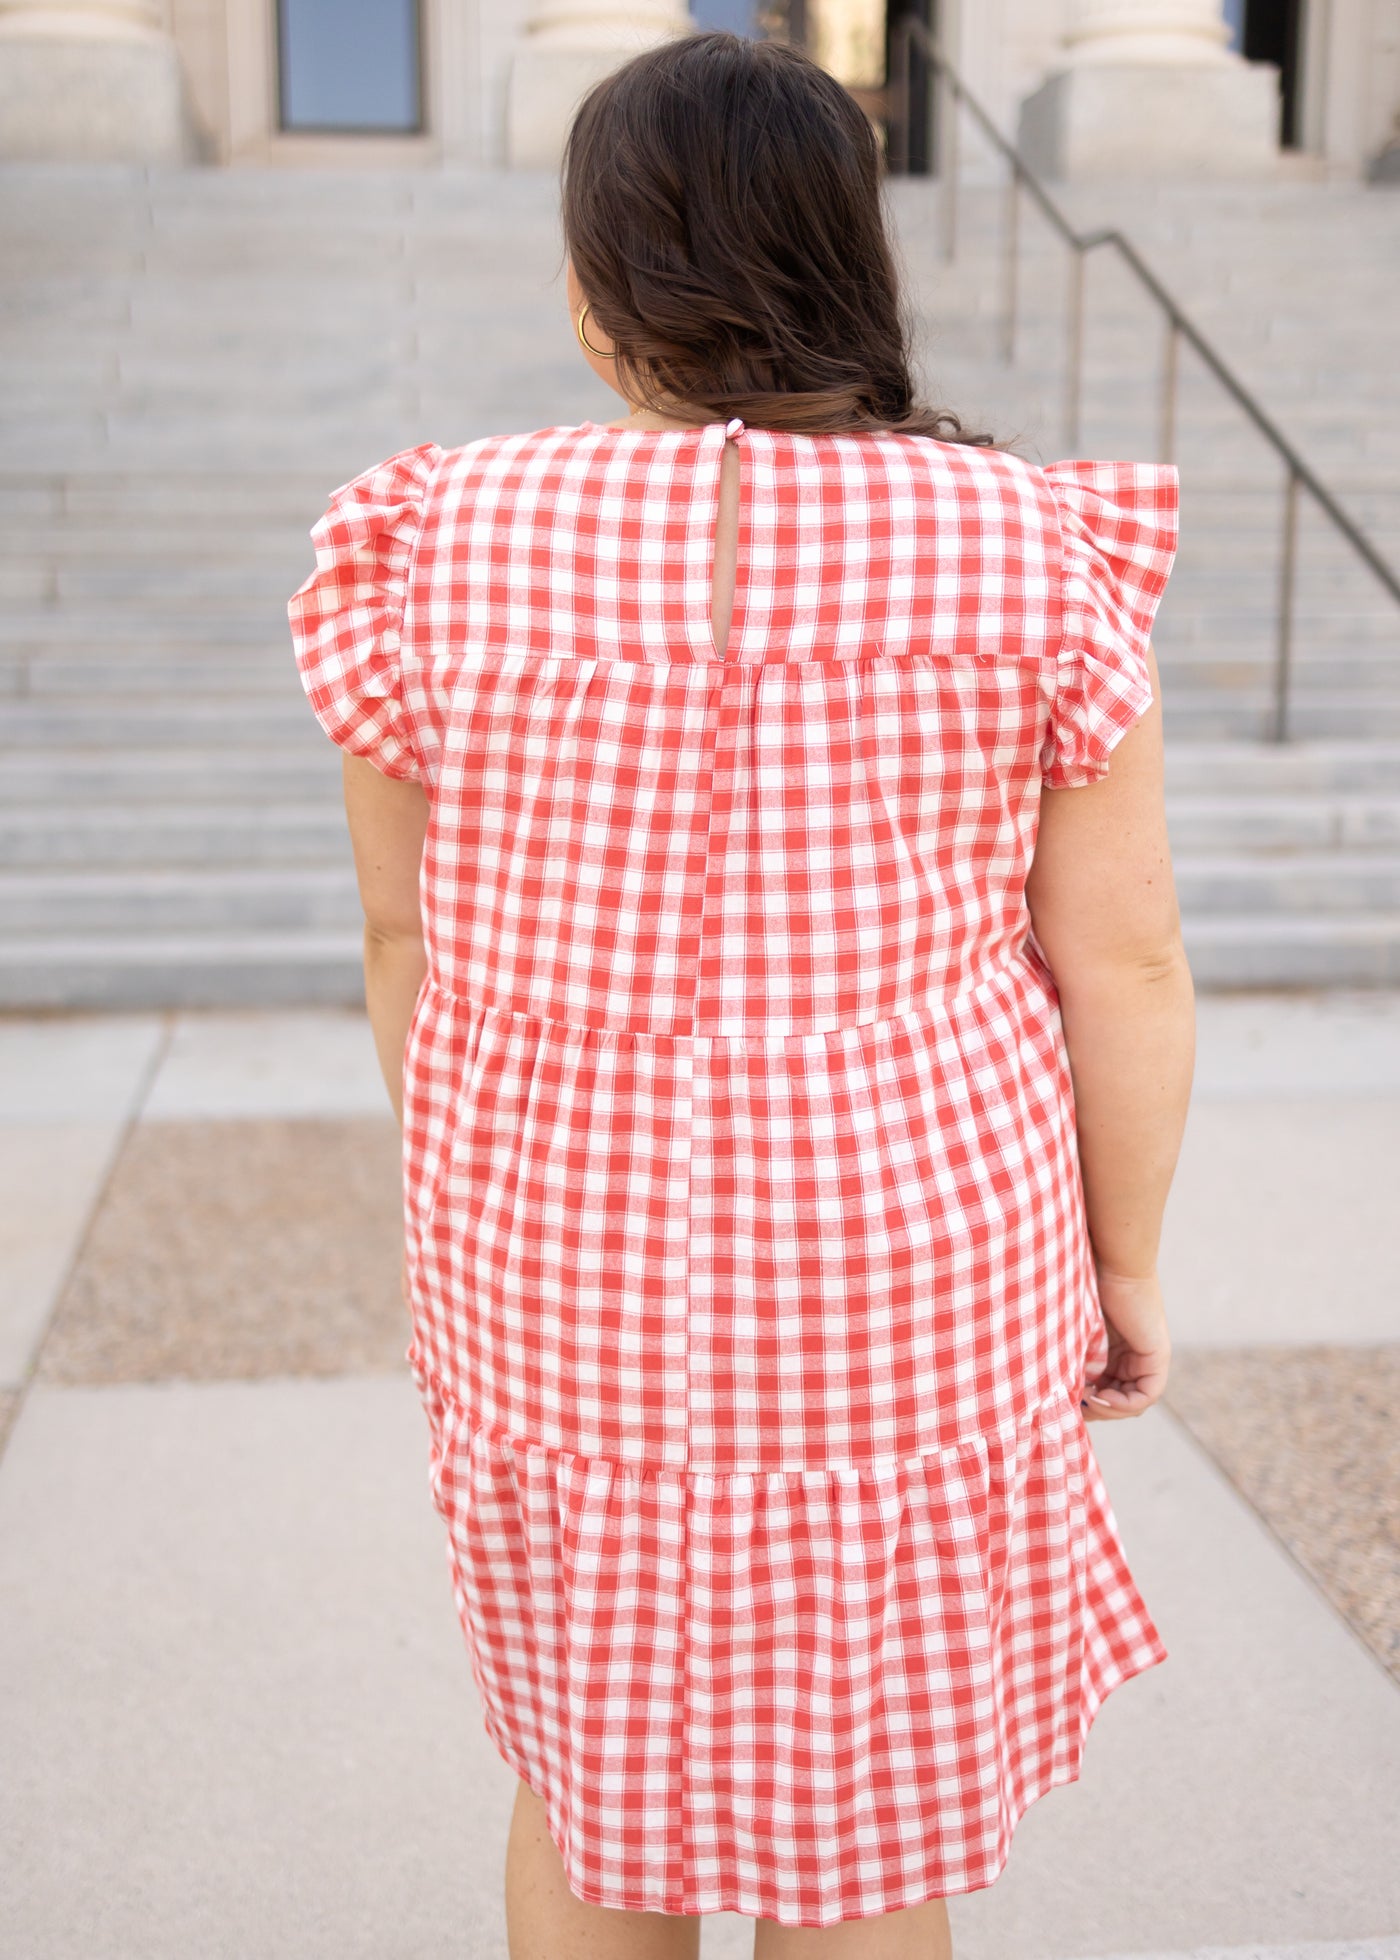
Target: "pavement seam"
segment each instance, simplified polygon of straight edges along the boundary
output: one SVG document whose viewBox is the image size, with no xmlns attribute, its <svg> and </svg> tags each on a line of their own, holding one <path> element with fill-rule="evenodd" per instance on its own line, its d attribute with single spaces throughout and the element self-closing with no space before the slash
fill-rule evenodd
<svg viewBox="0 0 1400 1960">
<path fill-rule="evenodd" d="M 74 1237 L 46 1317 L 34 1342 L 23 1376 L 10 1390 L 13 1400 L 0 1430 L 0 1463 L 21 1415 L 29 1391 L 34 1382 L 45 1345 L 64 1296 L 86 1250 L 123 1153 L 138 1123 L 172 1045 L 179 1010 L 163 1010 L 159 1037 L 138 1074 L 106 1164 L 94 1190 L 81 1225 Z"/>
<path fill-rule="evenodd" d="M 1267 1536 L 1323 1603 L 1392 1691 L 1400 1694 L 1400 1683 L 1337 1603 L 1321 1579 L 1255 1503 L 1249 1493 L 1196 1432 L 1189 1422 L 1164 1399 L 1160 1406 L 1195 1451 L 1239 1499 Z M 1200 1949 L 1185 1955 L 1143 1954 L 1133 1960 L 1215 1960 L 1216 1955 L 1238 1954 L 1252 1960 L 1270 1960 L 1275 1953 L 1310 1953 L 1310 1947 L 1279 1949 L 1268 1948 Z M 1337 1960 L 1367 1960 L 1367 1956 L 1346 1946 L 1336 1949 Z M 1317 1950 L 1318 1960 L 1329 1960 L 1333 1949 L 1324 1942 Z M 1400 1936 L 1396 1936 L 1394 1947 L 1395 1960 L 1400 1960 Z"/>
<path fill-rule="evenodd" d="M 1400 1936 L 1383 1935 L 1338 1941 L 1311 1941 L 1281 1945 L 1245 1945 L 1200 1947 L 1169 1953 L 1159 1952 L 1093 1956 L 1093 1960 L 1400 1960 Z"/>
</svg>

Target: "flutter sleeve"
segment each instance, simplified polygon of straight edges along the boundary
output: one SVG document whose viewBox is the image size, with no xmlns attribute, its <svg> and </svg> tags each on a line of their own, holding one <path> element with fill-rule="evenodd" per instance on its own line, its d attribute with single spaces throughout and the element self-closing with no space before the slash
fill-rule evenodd
<svg viewBox="0 0 1400 1960">
<path fill-rule="evenodd" d="M 1047 788 L 1079 787 L 1106 776 L 1113 747 L 1150 706 L 1153 699 L 1147 653 L 1153 623 L 1178 547 L 1179 478 L 1175 467 L 1111 462 L 1071 461 L 1049 465 L 1044 472 L 1058 508 L 1062 548 L 1061 580 L 1062 628 L 1053 700 L 1040 757 L 1042 781 Z"/>
<path fill-rule="evenodd" d="M 287 611 L 301 681 L 317 719 L 336 745 L 371 762 L 380 773 L 393 778 L 424 780 L 424 772 L 404 688 L 401 647 L 408 576 L 422 523 L 425 489 L 443 452 L 432 444 L 405 451 L 360 475 L 335 492 L 325 514 L 311 530 L 317 568 L 292 597 Z"/>
</svg>

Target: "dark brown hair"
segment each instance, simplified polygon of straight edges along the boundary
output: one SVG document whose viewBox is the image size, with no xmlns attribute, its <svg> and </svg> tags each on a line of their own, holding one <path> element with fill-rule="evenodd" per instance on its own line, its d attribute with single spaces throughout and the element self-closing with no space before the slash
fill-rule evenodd
<svg viewBox="0 0 1400 1960">
<path fill-rule="evenodd" d="M 615 344 L 618 378 L 631 400 L 655 411 L 715 420 L 735 414 L 751 425 L 795 432 L 886 430 L 994 447 L 991 435 L 967 431 L 953 412 L 916 402 L 910 370 L 911 325 L 903 303 L 883 205 L 884 155 L 873 124 L 850 93 L 805 54 L 789 45 L 709 30 L 681 35 L 627 61 L 591 88 L 578 107 L 566 139 L 561 178 L 564 244 L 594 320 Z"/>
</svg>

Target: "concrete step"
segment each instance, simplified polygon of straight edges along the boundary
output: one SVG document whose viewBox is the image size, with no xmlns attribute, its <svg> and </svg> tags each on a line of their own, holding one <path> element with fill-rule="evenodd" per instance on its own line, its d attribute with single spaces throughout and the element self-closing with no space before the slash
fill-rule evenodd
<svg viewBox="0 0 1400 1960">
<path fill-rule="evenodd" d="M 309 512 L 308 523 L 324 508 L 329 491 L 336 487 L 320 470 L 265 472 L 199 469 L 153 474 L 97 465 L 80 473 L 7 472 L 0 475 L 0 515 L 106 530 L 111 525 L 118 537 L 162 538 L 169 523 L 177 539 L 202 533 L 217 541 L 234 518 L 254 531 L 297 522 Z M 152 531 L 150 519 L 163 519 L 160 529 Z"/>
<path fill-rule="evenodd" d="M 147 614 L 187 611 L 195 607 L 217 607 L 221 618 L 266 618 L 273 609 L 285 609 L 287 599 L 315 567 L 311 546 L 296 542 L 256 567 L 244 562 L 204 557 L 180 563 L 168 559 L 148 565 L 128 560 L 103 564 L 90 561 L 53 566 L 35 563 L 7 568 L 0 566 L 0 595 L 83 610 L 118 607 Z M 18 589 L 7 595 L 8 584 Z"/>
<path fill-rule="evenodd" d="M 0 567 L 37 560 L 60 567 L 185 567 L 213 563 L 224 567 L 239 566 L 265 582 L 282 562 L 296 558 L 312 559 L 308 530 L 322 513 L 333 485 L 324 485 L 300 508 L 271 520 L 263 513 L 219 511 L 191 519 L 173 510 L 163 513 L 157 525 L 150 514 L 67 517 L 49 511 L 7 516 L 0 537 Z"/>
<path fill-rule="evenodd" d="M 121 868 L 134 871 L 178 867 L 264 866 L 292 867 L 342 867 L 349 862 L 349 838 L 342 804 L 329 796 L 320 801 L 240 804 L 194 801 L 187 803 L 56 805 L 36 808 L 0 807 L 0 862 L 12 870 Z"/>
<path fill-rule="evenodd" d="M 226 1006 L 363 1005 L 362 933 L 330 930 L 269 933 L 70 933 L 0 943 L 0 1009 L 115 1009 Z"/>
<path fill-rule="evenodd" d="M 1287 858 L 1297 852 L 1337 850 L 1358 852 L 1400 850 L 1400 796 L 1340 797 L 1321 792 L 1291 796 L 1243 795 L 1202 796 L 1170 791 L 1166 802 L 1173 857 L 1211 853 L 1276 853 Z"/>
<path fill-rule="evenodd" d="M 125 803 L 132 806 L 200 802 L 207 806 L 337 799 L 342 795 L 339 751 L 326 739 L 262 753 L 183 749 L 174 750 L 60 749 L 0 754 L 0 810 L 31 807 L 60 800 L 66 805 Z"/>
<path fill-rule="evenodd" d="M 1224 689 L 1267 692 L 1272 699 L 1277 661 L 1273 652 L 1242 655 L 1233 650 L 1197 648 L 1179 643 L 1162 632 L 1153 639 L 1165 700 L 1197 694 L 1212 695 Z M 1308 695 L 1321 691 L 1348 696 L 1355 689 L 1368 695 L 1400 690 L 1400 654 L 1388 648 L 1300 647 L 1295 643 L 1290 656 L 1291 691 Z"/>
<path fill-rule="evenodd" d="M 1271 695 L 1263 685 L 1253 690 L 1207 689 L 1169 693 L 1163 684 L 1163 723 L 1166 742 L 1217 740 L 1268 742 L 1273 732 L 1273 708 Z M 1298 692 L 1291 694 L 1287 725 L 1290 734 L 1303 740 L 1358 739 L 1376 735 L 1400 738 L 1400 690 L 1381 692 L 1354 690 Z"/>
<path fill-rule="evenodd" d="M 1311 797 L 1320 793 L 1400 795 L 1400 740 L 1347 740 L 1309 739 L 1278 743 L 1245 741 L 1167 742 L 1164 751 L 1167 794 L 1219 794 Z"/>
<path fill-rule="evenodd" d="M 1367 851 L 1301 850 L 1263 855 L 1252 852 L 1173 852 L 1175 881 L 1183 915 L 1241 918 L 1257 914 L 1394 914 L 1400 921 L 1400 850 L 1379 848 Z"/>
<path fill-rule="evenodd" d="M 81 656 L 52 653 L 0 656 L 0 669 L 7 665 L 23 682 L 12 690 L 38 702 L 59 703 L 77 698 L 119 695 L 129 703 L 150 696 L 178 702 L 186 696 L 248 696 L 286 703 L 303 697 L 289 642 L 284 647 L 210 651 L 198 656 L 150 658 L 133 651 L 114 656 L 97 653 Z"/>
<path fill-rule="evenodd" d="M 228 656 L 237 648 L 284 649 L 290 658 L 286 610 L 287 593 L 279 602 L 261 594 L 256 610 L 245 613 L 224 608 L 187 612 L 101 607 L 9 607 L 0 613 L 0 650 L 82 657 L 96 650 L 112 654 L 125 649 L 175 656 L 207 651 Z"/>
<path fill-rule="evenodd" d="M 236 696 L 231 699 L 148 696 L 136 702 L 111 697 L 27 698 L 10 703 L 4 716 L 4 742 L 10 753 L 72 747 L 136 749 L 225 747 L 229 752 L 248 751 L 251 758 L 273 748 L 294 753 L 320 749 L 326 739 L 291 673 L 287 685 L 277 696 Z"/>
<path fill-rule="evenodd" d="M 607 415 L 578 363 L 561 302 L 550 317 L 541 303 L 557 254 L 556 188 L 548 173 L 294 172 L 81 172 L 6 176 L 22 193 L 0 201 L 0 345 L 6 426 L 0 447 L 0 707 L 10 731 L 0 769 L 4 997 L 97 1006 L 191 1000 L 359 999 L 359 931 L 335 750 L 317 731 L 294 676 L 284 608 L 312 564 L 307 533 L 337 484 L 400 447 Z M 1291 742 L 1270 745 L 1280 499 L 1277 467 L 1235 410 L 1183 360 L 1179 423 L 1184 543 L 1157 631 L 1167 733 L 1168 814 L 1190 944 L 1205 984 L 1368 982 L 1393 972 L 1400 827 L 1400 616 L 1305 500 L 1300 521 Z M 1184 203 L 1142 194 L 1128 228 L 1152 227 L 1194 310 L 1365 526 L 1400 558 L 1400 403 L 1391 386 L 1397 226 L 1361 194 L 1345 205 L 1260 187 L 1204 188 Z M 1063 378 L 1065 259 L 1033 214 L 1026 214 L 1017 367 L 989 360 L 998 321 L 1001 195 L 968 186 L 956 265 L 937 255 L 935 187 L 905 179 L 890 186 L 928 326 L 921 351 L 933 394 L 1036 446 L 1056 439 Z M 1080 455 L 1154 455 L 1159 328 L 1129 283 L 1101 260 L 1091 268 Z M 1315 277 L 1295 280 L 1301 239 Z"/>
<path fill-rule="evenodd" d="M 1395 986 L 1400 984 L 1400 911 L 1375 914 L 1262 915 L 1221 918 L 1183 915 L 1183 938 L 1195 983 L 1203 989 L 1348 986 Z"/>
<path fill-rule="evenodd" d="M 329 866 L 203 867 L 196 871 L 146 867 L 131 871 L 43 870 L 0 872 L 0 935 L 20 945 L 25 934 L 254 932 L 259 934 L 357 929 L 362 917 L 351 864 Z"/>
<path fill-rule="evenodd" d="M 1211 520 L 1184 513 L 1180 548 L 1168 588 L 1174 604 L 1238 611 L 1245 607 L 1270 613 L 1278 604 L 1280 535 L 1262 530 L 1236 550 L 1229 537 L 1197 535 Z M 1308 537 L 1295 574 L 1295 616 L 1323 621 L 1340 610 L 1350 617 L 1388 621 L 1396 636 L 1396 605 L 1338 532 L 1330 540 Z M 1232 522 L 1226 513 L 1214 521 L 1223 527 Z"/>
<path fill-rule="evenodd" d="M 314 567 L 310 548 L 273 579 L 262 571 L 254 581 L 244 567 L 206 562 L 190 565 L 130 565 L 57 567 L 34 564 L 0 569 L 0 597 L 28 611 L 52 611 L 55 607 L 72 608 L 72 615 L 123 612 L 143 620 L 169 614 L 192 618 L 198 609 L 217 608 L 220 621 L 269 620 L 284 612 L 286 600 Z"/>
<path fill-rule="evenodd" d="M 1235 610 L 1189 605 L 1178 599 L 1163 620 L 1162 638 L 1170 632 L 1172 647 L 1237 660 L 1249 658 L 1265 668 L 1272 662 L 1277 648 L 1278 624 L 1272 602 L 1252 608 L 1242 603 Z M 1325 610 L 1301 609 L 1294 614 L 1294 644 L 1298 651 L 1316 658 L 1329 649 L 1343 654 L 1360 648 L 1379 656 L 1378 666 L 1388 660 L 1390 674 L 1400 681 L 1400 607 L 1393 616 L 1332 607 Z"/>
</svg>

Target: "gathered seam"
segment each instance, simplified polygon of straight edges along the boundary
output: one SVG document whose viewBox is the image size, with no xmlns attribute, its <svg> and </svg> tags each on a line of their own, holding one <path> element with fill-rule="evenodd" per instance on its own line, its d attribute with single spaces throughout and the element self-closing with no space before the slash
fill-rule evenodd
<svg viewBox="0 0 1400 1960">
<path fill-rule="evenodd" d="M 607 1464 L 615 1469 L 644 1475 L 725 1481 L 731 1478 L 784 1478 L 817 1479 L 837 1477 L 887 1476 L 907 1467 L 968 1454 L 985 1455 L 992 1440 L 1013 1451 L 1020 1436 L 1039 1427 L 1058 1405 L 1067 1404 L 1077 1410 L 1077 1392 L 1066 1383 L 1050 1390 L 1020 1420 L 983 1428 L 968 1436 L 907 1454 L 865 1462 L 785 1467 L 711 1468 L 638 1461 L 591 1451 L 576 1450 L 539 1439 L 520 1436 L 500 1426 L 476 1419 L 469 1405 L 460 1400 L 438 1372 L 418 1360 L 410 1360 L 413 1373 L 425 1386 L 430 1384 L 450 1415 L 451 1434 L 482 1438 L 491 1447 L 542 1451 L 554 1457 Z"/>
</svg>

